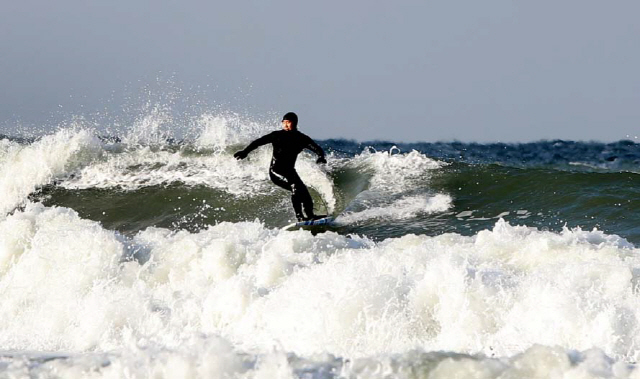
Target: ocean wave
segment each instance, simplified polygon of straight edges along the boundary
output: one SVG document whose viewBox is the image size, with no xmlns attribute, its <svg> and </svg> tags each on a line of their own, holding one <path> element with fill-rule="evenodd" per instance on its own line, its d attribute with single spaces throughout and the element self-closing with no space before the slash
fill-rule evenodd
<svg viewBox="0 0 640 379">
<path fill-rule="evenodd" d="M 76 170 L 96 158 L 102 151 L 99 140 L 91 133 L 85 130 L 63 129 L 53 134 L 45 136 L 29 145 L 25 145 L 8 142 L 3 142 L 2 149 L 0 172 L 0 218 L 26 200 L 28 195 L 33 192 L 39 187 Z"/>
<path fill-rule="evenodd" d="M 221 336 L 243 351 L 270 351 L 275 341 L 282 350 L 306 357 L 323 353 L 352 358 L 406 353 L 418 347 L 426 351 L 454 351 L 458 353 L 513 356 L 536 344 L 582 350 L 597 346 L 616 360 L 634 361 L 639 358 L 637 288 L 639 260 L 637 250 L 624 239 L 598 231 L 568 230 L 556 234 L 497 221 L 494 228 L 466 237 L 454 233 L 437 236 L 412 235 L 375 242 L 363 237 L 347 237 L 330 232 L 314 236 L 306 231 L 284 232 L 255 222 L 221 223 L 197 233 L 150 227 L 129 239 L 102 228 L 98 223 L 81 219 L 70 209 L 31 204 L 0 222 L 0 294 L 4 300 L 0 306 L 0 345 L 9 349 L 82 352 L 121 349 L 126 336 L 151 340 L 171 350 L 184 340 L 200 334 Z"/>
<path fill-rule="evenodd" d="M 431 197 L 423 196 L 411 196 L 403 197 L 387 205 L 370 207 L 358 212 L 348 212 L 339 216 L 335 219 L 336 223 L 350 224 L 372 219 L 377 218 L 383 218 L 387 220 L 398 220 L 415 218 L 419 214 L 427 214 L 444 212 L 451 208 L 452 204 L 452 197 L 442 194 L 438 194 Z"/>
<path fill-rule="evenodd" d="M 639 259 L 636 203 L 638 144 L 628 141 L 608 144 L 550 141 L 522 144 L 413 143 L 319 141 L 329 154 L 328 165 L 315 165 L 313 156 L 304 152 L 296 165 L 301 177 L 311 188 L 316 204 L 339 217 L 325 233 L 279 230 L 292 216 L 287 192 L 270 184 L 267 173 L 272 150 L 261 147 L 243 161 L 234 160 L 232 152 L 277 126 L 229 114 L 204 113 L 187 121 L 193 128 L 190 139 L 177 140 L 172 132 L 178 121 L 165 109 L 157 106 L 115 137 L 99 138 L 91 128 L 71 127 L 34 140 L 0 138 L 0 342 L 0 377 L 245 377 L 249 378 L 418 377 L 638 377 L 635 365 L 640 356 Z"/>
<path fill-rule="evenodd" d="M 434 160 L 415 150 L 403 154 L 396 148 L 392 148 L 388 151 L 377 151 L 371 152 L 368 148 L 351 159 L 348 165 L 354 167 L 360 167 L 365 166 L 367 170 L 371 170 L 373 174 L 370 183 L 370 190 L 381 191 L 388 194 L 394 194 L 406 191 L 410 187 L 414 186 L 417 184 L 423 184 L 423 180 L 434 170 L 442 168 L 446 163 Z"/>
</svg>

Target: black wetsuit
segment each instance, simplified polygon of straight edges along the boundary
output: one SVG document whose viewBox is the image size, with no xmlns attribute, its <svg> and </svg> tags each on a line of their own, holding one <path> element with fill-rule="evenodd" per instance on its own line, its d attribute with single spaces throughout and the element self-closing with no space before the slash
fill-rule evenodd
<svg viewBox="0 0 640 379">
<path fill-rule="evenodd" d="M 295 163 L 298 155 L 302 150 L 308 149 L 319 155 L 318 162 L 325 161 L 323 149 L 318 145 L 308 136 L 296 130 L 279 130 L 268 134 L 250 143 L 246 148 L 235 155 L 238 158 L 243 158 L 256 148 L 263 145 L 271 143 L 273 146 L 273 154 L 270 166 L 269 175 L 273 183 L 291 192 L 291 198 L 296 217 L 300 220 L 305 218 L 302 212 L 303 207 L 306 215 L 306 219 L 310 219 L 314 217 L 313 204 L 311 197 L 307 188 L 300 178 L 295 170 Z"/>
</svg>

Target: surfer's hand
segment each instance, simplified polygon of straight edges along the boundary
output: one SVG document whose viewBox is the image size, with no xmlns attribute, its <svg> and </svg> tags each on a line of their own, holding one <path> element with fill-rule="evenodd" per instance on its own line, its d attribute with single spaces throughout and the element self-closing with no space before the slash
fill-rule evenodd
<svg viewBox="0 0 640 379">
<path fill-rule="evenodd" d="M 248 154 L 243 150 L 236 152 L 234 155 L 235 158 L 239 160 L 246 158 Z"/>
<path fill-rule="evenodd" d="M 320 156 L 322 157 L 319 157 L 316 161 L 317 164 L 326 164 L 327 162 L 324 156 Z"/>
</svg>

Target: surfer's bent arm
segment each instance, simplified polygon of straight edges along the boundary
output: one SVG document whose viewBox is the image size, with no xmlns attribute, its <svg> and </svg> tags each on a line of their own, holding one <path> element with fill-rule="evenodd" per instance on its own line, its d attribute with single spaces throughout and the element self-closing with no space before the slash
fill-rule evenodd
<svg viewBox="0 0 640 379">
<path fill-rule="evenodd" d="M 322 148 L 314 141 L 309 137 L 308 138 L 308 143 L 306 147 L 308 149 L 312 151 L 316 154 L 318 155 L 317 163 L 326 163 L 325 154 Z"/>
<path fill-rule="evenodd" d="M 261 146 L 272 142 L 273 137 L 273 133 L 270 133 L 257 139 L 250 143 L 246 148 L 235 153 L 234 156 L 237 159 L 244 159 L 252 151 Z"/>
</svg>

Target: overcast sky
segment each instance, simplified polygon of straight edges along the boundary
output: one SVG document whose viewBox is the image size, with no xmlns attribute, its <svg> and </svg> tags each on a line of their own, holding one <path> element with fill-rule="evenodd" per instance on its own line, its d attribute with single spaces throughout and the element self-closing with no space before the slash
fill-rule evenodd
<svg viewBox="0 0 640 379">
<path fill-rule="evenodd" d="M 6 0 L 0 6 L 0 129 L 10 135 L 17 124 L 50 124 L 70 115 L 89 115 L 99 111 L 131 113 L 131 103 L 145 96 L 143 88 L 151 86 L 184 105 L 203 105 L 207 109 L 236 111 L 248 118 L 271 119 L 290 110 L 299 113 L 301 130 L 316 138 L 350 138 L 359 140 L 434 141 L 451 140 L 520 142 L 543 139 L 560 139 L 609 141 L 640 136 L 640 0 L 433 1 L 299 1 L 290 0 L 262 1 L 60 0 Z"/>
</svg>

